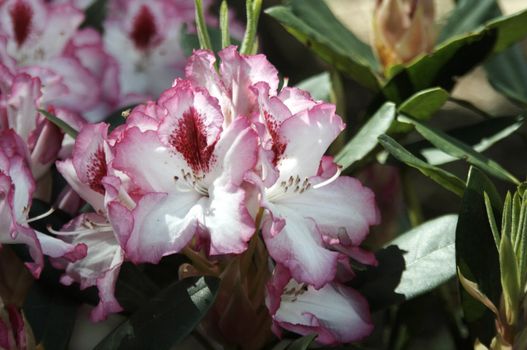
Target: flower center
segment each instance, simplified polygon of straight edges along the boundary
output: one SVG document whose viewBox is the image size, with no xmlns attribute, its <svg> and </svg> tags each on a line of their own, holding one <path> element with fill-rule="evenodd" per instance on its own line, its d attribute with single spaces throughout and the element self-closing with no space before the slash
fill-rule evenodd
<svg viewBox="0 0 527 350">
<path fill-rule="evenodd" d="M 183 157 L 192 170 L 194 174 L 207 173 L 209 170 L 215 143 L 208 145 L 207 140 L 206 128 L 201 117 L 194 107 L 190 107 L 182 116 L 169 139 L 169 142 Z"/>
<path fill-rule="evenodd" d="M 105 194 L 104 187 L 101 182 L 102 178 L 107 175 L 107 167 L 105 159 L 105 155 L 102 147 L 99 147 L 95 153 L 91 156 L 90 163 L 87 169 L 87 174 L 89 181 L 89 185 L 91 189 L 99 193 Z"/>
<path fill-rule="evenodd" d="M 208 189 L 204 186 L 203 186 L 202 182 L 206 175 L 198 176 L 193 173 L 187 172 L 183 169 L 181 169 L 181 176 L 177 176 L 177 175 L 173 177 L 177 185 L 184 184 L 186 188 L 193 188 L 197 192 L 204 196 L 208 196 Z M 180 188 L 181 191 L 185 189 Z"/>
<path fill-rule="evenodd" d="M 135 17 L 133 23 L 133 28 L 130 36 L 134 43 L 137 48 L 141 50 L 146 50 L 151 44 L 153 39 L 157 32 L 157 28 L 154 17 L 151 12 L 145 4 L 140 9 L 138 13 Z"/>
<path fill-rule="evenodd" d="M 14 5 L 10 10 L 10 14 L 12 21 L 14 36 L 19 48 L 23 44 L 29 35 L 31 27 L 31 23 L 33 14 L 32 8 L 24 1 L 17 1 Z"/>
</svg>

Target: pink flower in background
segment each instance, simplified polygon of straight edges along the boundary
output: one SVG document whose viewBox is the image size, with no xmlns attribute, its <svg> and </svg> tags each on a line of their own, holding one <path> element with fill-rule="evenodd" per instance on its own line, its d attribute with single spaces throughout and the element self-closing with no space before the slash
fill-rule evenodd
<svg viewBox="0 0 527 350">
<path fill-rule="evenodd" d="M 34 263 L 28 263 L 28 267 L 35 276 L 39 276 L 43 266 L 43 254 L 56 258 L 62 258 L 72 261 L 78 260 L 86 255 L 86 246 L 69 244 L 57 239 L 34 230 L 28 226 L 28 216 L 32 198 L 35 187 L 35 183 L 27 166 L 26 161 L 27 150 L 23 142 L 13 130 L 0 131 L 0 244 L 26 244 Z"/>
<path fill-rule="evenodd" d="M 137 188 L 129 194 L 136 199 L 137 205 L 130 211 L 118 201 L 109 204 L 110 218 L 129 259 L 135 262 L 158 262 L 163 256 L 179 252 L 197 233 L 200 239 L 210 242 L 210 254 L 243 253 L 254 231 L 254 224 L 245 204 L 246 195 L 242 185 L 245 173 L 253 168 L 257 160 L 257 136 L 246 119 L 238 118 L 229 125 L 225 125 L 225 119 L 216 100 L 204 90 L 193 86 L 188 81 L 178 80 L 173 87 L 162 94 L 155 106 L 151 104 L 134 110 L 128 119 L 128 124 L 114 148 L 115 158 L 112 163 L 112 169 L 126 174 Z"/>
<path fill-rule="evenodd" d="M 41 80 L 43 88 L 41 101 L 44 106 L 50 105 L 81 114 L 91 111 L 103 111 L 107 105 L 115 103 L 114 97 L 118 88 L 114 61 L 110 56 L 104 53 L 101 40 L 95 37 L 99 34 L 90 29 L 79 31 L 78 29 L 84 18 L 83 12 L 68 4 L 52 4 L 39 0 L 8 0 L 0 3 L 0 49 L 3 67 L 13 74 L 26 73 Z M 104 116 L 91 114 L 84 116 L 96 121 Z"/>
<path fill-rule="evenodd" d="M 317 333 L 316 342 L 325 345 L 333 345 L 360 340 L 370 334 L 373 329 L 373 325 L 370 318 L 367 301 L 355 290 L 335 282 L 329 283 L 318 289 L 306 284 L 300 283 L 292 279 L 287 269 L 279 265 L 275 269 L 267 288 L 268 295 L 266 300 L 273 322 L 273 331 L 277 336 L 281 336 L 282 328 L 303 335 Z"/>
<path fill-rule="evenodd" d="M 17 350 L 26 350 L 35 349 L 35 341 L 30 327 L 20 310 L 16 306 L 11 304 L 5 305 L 1 297 L 0 299 L 0 348 L 8 350 L 16 349 Z"/>
<path fill-rule="evenodd" d="M 155 97 L 171 85 L 174 79 L 182 75 L 185 59 L 181 43 L 181 36 L 184 32 L 185 26 L 190 26 L 194 20 L 194 5 L 192 1 L 155 0 L 113 0 L 108 3 L 109 7 L 107 18 L 104 24 L 105 31 L 104 38 L 105 48 L 118 60 L 120 72 L 120 84 L 124 94 L 135 94 Z"/>
<path fill-rule="evenodd" d="M 0 78 L 0 89 L 1 93 L 0 100 L 0 130 L 13 129 L 22 139 L 26 144 L 30 154 L 30 167 L 35 178 L 38 179 L 46 172 L 55 160 L 60 149 L 63 138 L 63 134 L 58 127 L 45 119 L 38 111 L 40 104 L 42 93 L 40 80 L 23 73 L 14 76 L 7 74 Z"/>
</svg>

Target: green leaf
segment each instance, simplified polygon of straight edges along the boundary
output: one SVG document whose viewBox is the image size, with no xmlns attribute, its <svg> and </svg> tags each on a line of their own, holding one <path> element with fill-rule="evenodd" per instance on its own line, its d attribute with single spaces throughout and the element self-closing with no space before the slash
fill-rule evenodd
<svg viewBox="0 0 527 350">
<path fill-rule="evenodd" d="M 487 77 L 492 86 L 498 91 L 515 102 L 527 105 L 527 61 L 520 45 L 516 45 L 495 56 L 490 58 L 488 62 L 484 66 L 487 73 Z"/>
<path fill-rule="evenodd" d="M 317 334 L 310 334 L 305 336 L 304 336 L 293 341 L 287 348 L 287 350 L 304 350 L 308 349 L 309 345 L 314 341 L 317 336 Z"/>
<path fill-rule="evenodd" d="M 527 19 L 527 10 L 512 15 L 500 17 L 489 22 L 475 31 L 461 36 L 457 36 L 437 46 L 432 53 L 417 59 L 407 66 L 400 69 L 386 84 L 382 90 L 385 97 L 396 103 L 401 103 L 416 92 L 425 89 L 438 86 L 448 91 L 454 86 L 458 77 L 463 75 L 485 60 L 489 55 L 498 53 L 520 40 L 527 34 L 527 27 L 525 23 Z"/>
<path fill-rule="evenodd" d="M 520 103 L 527 104 L 527 62 L 520 46 L 516 45 L 490 59 L 484 66 L 487 72 L 487 78 L 494 88 L 512 100 Z M 444 27 L 440 37 L 441 41 L 454 35 L 465 33 L 475 29 L 481 25 L 486 21 L 503 15 L 496 0 L 463 0 L 457 2 L 456 8 L 448 17 L 448 21 Z"/>
<path fill-rule="evenodd" d="M 471 147 L 478 152 L 482 152 L 488 149 L 496 143 L 504 139 L 516 131 L 523 125 L 525 119 L 522 115 L 517 117 L 503 117 L 487 119 L 480 122 L 446 131 L 447 135 L 464 143 Z M 422 140 L 405 146 L 410 152 L 418 153 L 429 163 L 433 165 L 439 165 L 448 163 L 457 159 L 436 148 L 427 140 Z"/>
<path fill-rule="evenodd" d="M 74 326 L 79 304 L 52 289 L 46 289 L 38 283 L 34 283 L 25 301 L 23 308 L 24 313 L 32 329 L 37 343 L 42 344 L 45 349 L 69 349 L 69 342 Z"/>
<path fill-rule="evenodd" d="M 290 33 L 307 46 L 317 53 L 321 58 L 359 83 L 369 89 L 375 91 L 379 91 L 379 83 L 375 74 L 379 67 L 371 48 L 361 41 L 342 24 L 331 12 L 324 2 L 319 0 L 293 0 L 288 2 L 286 6 L 277 6 L 269 8 L 265 12 L 280 22 L 286 29 Z"/>
<path fill-rule="evenodd" d="M 447 100 L 449 96 L 448 92 L 441 88 L 436 87 L 417 92 L 401 104 L 398 109 L 398 113 L 407 115 L 420 120 L 427 120 L 442 107 Z M 411 130 L 411 126 L 403 123 L 395 122 L 390 131 L 393 132 L 407 132 Z"/>
<path fill-rule="evenodd" d="M 45 110 L 39 108 L 39 112 L 47 119 L 58 127 L 68 135 L 75 139 L 78 133 L 76 130 L 65 122 L 54 115 Z"/>
<path fill-rule="evenodd" d="M 95 0 L 85 11 L 85 17 L 84 21 L 81 25 L 81 28 L 90 27 L 94 28 L 101 32 L 103 31 L 103 23 L 106 17 L 108 2 L 108 0 Z"/>
<path fill-rule="evenodd" d="M 491 228 L 489 224 L 484 197 L 484 193 L 488 195 L 495 219 L 501 222 L 502 201 L 496 189 L 490 180 L 477 168 L 471 167 L 468 177 L 467 186 L 462 200 L 456 232 L 456 263 L 462 274 L 469 280 L 475 282 L 482 293 L 487 296 L 494 305 L 499 305 L 501 292 L 498 254 Z M 467 293 L 461 289 L 461 301 L 464 317 L 467 322 L 473 336 L 487 344 L 495 335 L 495 315 Z"/>
<path fill-rule="evenodd" d="M 457 219 L 457 215 L 447 215 L 426 222 L 399 236 L 376 253 L 378 265 L 357 273 L 357 280 L 355 287 L 367 298 L 373 309 L 377 310 L 407 300 L 414 298 L 435 288 L 454 276 L 456 272 L 455 257 L 455 235 Z"/>
<path fill-rule="evenodd" d="M 440 168 L 429 164 L 410 153 L 393 139 L 386 135 L 381 135 L 378 139 L 382 146 L 393 156 L 400 161 L 418 170 L 423 174 L 442 186 L 459 196 L 462 196 L 465 188 L 464 182 L 456 176 Z"/>
<path fill-rule="evenodd" d="M 515 254 L 511 243 L 510 236 L 502 233 L 499 252 L 499 258 L 501 277 L 501 283 L 503 290 L 503 297 L 505 305 L 505 312 L 509 324 L 516 324 L 519 310 L 520 308 L 520 295 L 521 293 L 519 273 Z"/>
<path fill-rule="evenodd" d="M 387 102 L 383 105 L 366 123 L 358 132 L 336 156 L 335 161 L 345 169 L 354 163 L 360 160 L 373 150 L 378 145 L 378 137 L 386 132 L 390 127 L 395 117 L 395 104 Z"/>
<path fill-rule="evenodd" d="M 499 249 L 501 237 L 494 214 L 491 201 L 487 193 L 485 191 L 484 194 L 484 199 L 486 210 L 487 215 L 493 237 L 496 245 L 496 249 L 500 250 Z"/>
<path fill-rule="evenodd" d="M 315 100 L 319 100 L 330 101 L 332 86 L 329 72 L 323 72 L 307 79 L 302 81 L 296 85 L 297 88 L 308 91 Z"/>
<path fill-rule="evenodd" d="M 446 24 L 443 27 L 440 34 L 438 42 L 442 42 L 454 36 L 470 32 L 476 29 L 485 22 L 501 15 L 501 12 L 497 3 L 496 0 L 460 0 L 456 2 L 456 8 L 448 15 Z"/>
<path fill-rule="evenodd" d="M 448 92 L 441 88 L 436 87 L 421 91 L 415 94 L 401 104 L 398 109 L 399 113 L 407 115 L 419 120 L 426 120 L 443 106 L 448 99 L 449 95 Z"/>
<path fill-rule="evenodd" d="M 213 304 L 219 288 L 219 279 L 207 276 L 187 278 L 177 282 L 164 289 L 155 297 L 143 306 L 101 342 L 97 345 L 96 350 L 117 349 L 169 349 L 184 339 L 198 324 Z"/>
<path fill-rule="evenodd" d="M 414 125 L 416 129 L 423 137 L 429 141 L 436 147 L 442 151 L 458 159 L 463 159 L 492 175 L 503 180 L 518 184 L 521 182 L 496 162 L 479 153 L 469 146 L 441 131 L 432 128 L 414 119 L 403 116 L 399 116 L 398 119 L 401 122 L 406 122 Z"/>
</svg>

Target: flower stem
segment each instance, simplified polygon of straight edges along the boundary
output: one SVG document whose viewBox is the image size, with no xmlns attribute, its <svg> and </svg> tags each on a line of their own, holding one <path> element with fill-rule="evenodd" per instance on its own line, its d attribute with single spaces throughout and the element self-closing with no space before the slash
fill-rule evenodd
<svg viewBox="0 0 527 350">
<path fill-rule="evenodd" d="M 246 2 L 247 24 L 245 33 L 240 49 L 240 53 L 245 54 L 249 54 L 254 53 L 256 35 L 258 22 L 262 4 L 262 0 L 247 0 Z"/>
<path fill-rule="evenodd" d="M 229 24 L 228 5 L 226 0 L 223 0 L 221 4 L 220 11 L 220 26 L 221 32 L 222 48 L 224 48 L 228 47 L 231 43 L 230 41 Z"/>
<path fill-rule="evenodd" d="M 203 12 L 202 0 L 195 0 L 195 17 L 200 47 L 202 49 L 212 50 L 212 45 L 210 39 Z"/>
</svg>

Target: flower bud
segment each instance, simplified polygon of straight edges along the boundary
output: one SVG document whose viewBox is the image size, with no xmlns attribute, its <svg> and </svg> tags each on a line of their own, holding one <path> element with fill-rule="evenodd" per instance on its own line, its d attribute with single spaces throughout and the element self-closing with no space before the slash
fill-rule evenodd
<svg viewBox="0 0 527 350">
<path fill-rule="evenodd" d="M 402 64 L 407 63 L 419 55 L 431 51 L 434 45 L 436 34 L 434 22 L 434 4 L 433 0 L 377 0 L 373 20 L 373 40 L 376 53 L 385 69 L 397 64 Z"/>
<path fill-rule="evenodd" d="M 4 305 L 2 300 L 0 298 L 0 348 L 9 350 L 14 349 L 19 350 L 34 349 L 35 347 L 33 335 L 29 326 L 28 325 L 26 320 L 18 308 L 13 305 Z"/>
</svg>

